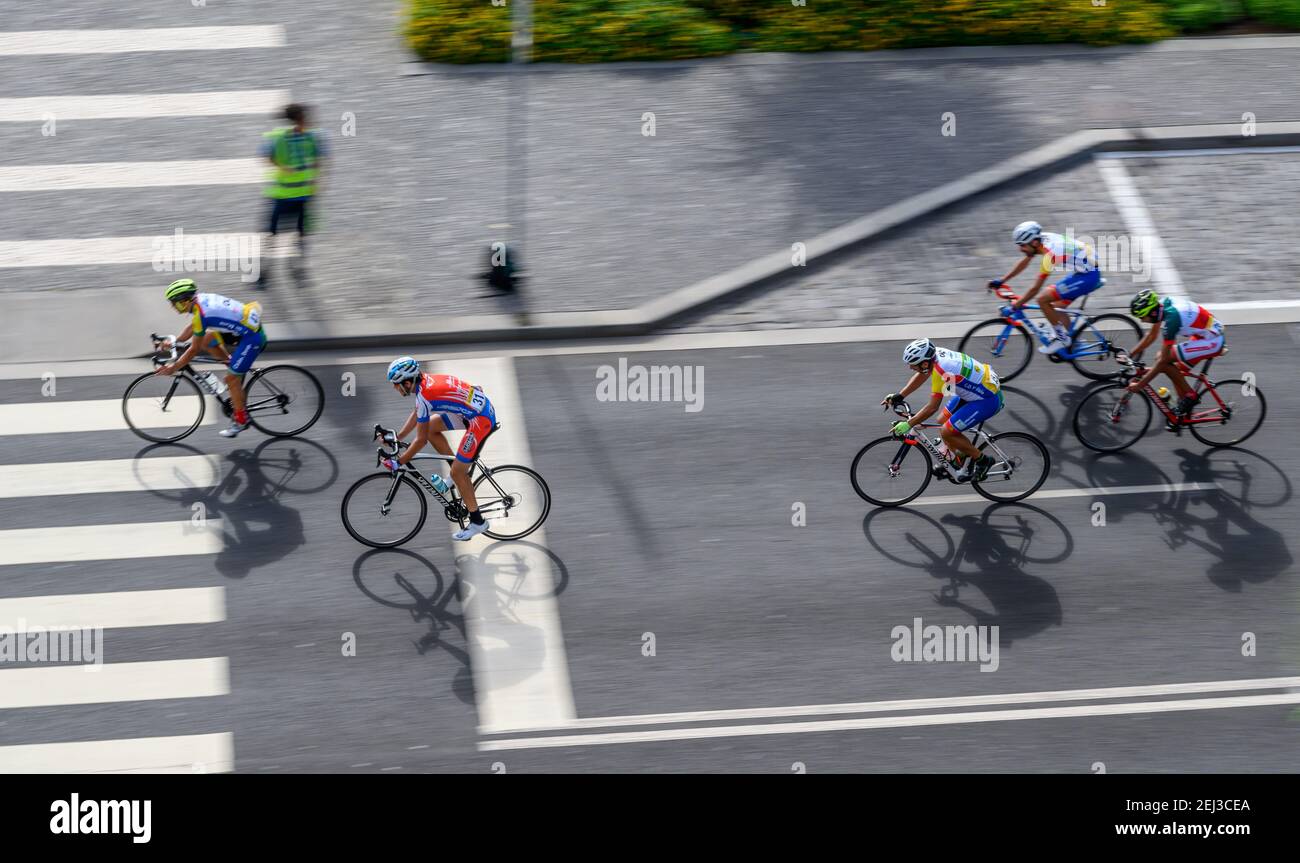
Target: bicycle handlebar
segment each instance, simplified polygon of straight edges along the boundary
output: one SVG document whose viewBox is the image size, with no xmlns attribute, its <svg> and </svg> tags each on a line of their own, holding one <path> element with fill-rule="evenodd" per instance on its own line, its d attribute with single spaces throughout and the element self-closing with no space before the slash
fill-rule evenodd
<svg viewBox="0 0 1300 863">
<path fill-rule="evenodd" d="M 383 428 L 380 424 L 375 424 L 371 440 L 379 439 L 393 448 L 387 451 L 383 446 L 377 447 L 377 466 L 381 465 L 384 458 L 393 458 L 400 454 L 401 450 L 409 447 L 409 443 L 397 440 L 395 430 Z"/>
<path fill-rule="evenodd" d="M 992 286 L 986 286 L 988 290 L 994 293 L 1000 298 L 1014 303 L 1020 299 L 1020 295 L 1012 292 L 1010 288 L 1004 284 L 995 288 Z"/>
</svg>

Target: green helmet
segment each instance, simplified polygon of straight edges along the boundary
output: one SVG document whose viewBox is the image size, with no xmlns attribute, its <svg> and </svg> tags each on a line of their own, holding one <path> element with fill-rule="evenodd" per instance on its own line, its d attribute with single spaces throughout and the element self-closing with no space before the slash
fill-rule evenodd
<svg viewBox="0 0 1300 863">
<path fill-rule="evenodd" d="M 1130 311 L 1135 317 L 1144 318 L 1156 309 L 1159 305 L 1161 301 L 1159 296 L 1153 291 L 1149 289 L 1144 289 L 1136 294 L 1131 301 L 1130 306 Z"/>
<path fill-rule="evenodd" d="M 175 302 L 191 298 L 197 293 L 197 285 L 194 280 L 186 278 L 174 281 L 169 285 L 165 291 L 165 298 L 171 302 Z"/>
</svg>

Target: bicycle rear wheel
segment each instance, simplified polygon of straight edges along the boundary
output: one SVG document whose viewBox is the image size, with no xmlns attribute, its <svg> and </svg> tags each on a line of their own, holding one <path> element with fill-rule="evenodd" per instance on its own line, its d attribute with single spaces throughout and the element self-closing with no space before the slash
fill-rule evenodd
<svg viewBox="0 0 1300 863">
<path fill-rule="evenodd" d="M 1266 402 L 1263 395 L 1253 383 L 1238 379 L 1213 382 L 1213 390 L 1202 387 L 1196 391 L 1201 401 L 1191 410 L 1189 429 L 1196 440 L 1213 447 L 1226 447 L 1242 443 L 1257 431 L 1266 416 Z M 1195 422 L 1198 418 L 1219 417 L 1218 422 Z"/>
<path fill-rule="evenodd" d="M 1125 384 L 1117 383 L 1095 388 L 1078 404 L 1073 417 L 1073 428 L 1077 438 L 1085 447 L 1098 452 L 1117 452 L 1127 448 L 1139 440 L 1146 432 L 1152 419 L 1152 409 L 1149 399 L 1142 393 L 1129 393 Z"/>
<path fill-rule="evenodd" d="M 1025 370 L 1035 351 L 1034 340 L 1024 325 L 1009 323 L 1004 318 L 995 318 L 976 325 L 962 338 L 957 350 L 991 367 L 996 371 L 1001 382 L 1008 382 Z"/>
<path fill-rule="evenodd" d="M 992 436 L 981 450 L 995 459 L 995 463 L 990 469 L 984 480 L 972 480 L 972 485 L 979 494 L 990 500 L 998 502 L 1012 502 L 1022 500 L 1037 491 L 1045 481 L 1050 471 L 1051 460 L 1048 450 L 1035 436 L 1021 432 L 1007 432 Z"/>
<path fill-rule="evenodd" d="M 267 434 L 276 437 L 288 437 L 303 433 L 318 420 L 324 408 L 324 393 L 319 381 L 307 370 L 291 365 L 278 365 L 259 370 L 253 373 L 245 392 L 246 406 L 252 425 Z"/>
<path fill-rule="evenodd" d="M 167 377 L 148 372 L 131 383 L 125 392 L 122 401 L 122 411 L 125 422 L 134 433 L 147 440 L 158 443 L 169 443 L 181 440 L 193 432 L 202 422 L 206 408 L 202 392 L 196 383 L 185 374 L 179 373 Z"/>
<path fill-rule="evenodd" d="M 931 481 L 932 458 L 923 447 L 891 437 L 883 437 L 869 443 L 858 452 L 851 464 L 850 477 L 853 488 L 860 497 L 873 505 L 891 507 L 906 504 L 921 494 Z"/>
<path fill-rule="evenodd" d="M 1117 348 L 1129 353 L 1142 337 L 1141 328 L 1132 318 L 1118 314 L 1103 314 L 1091 319 L 1075 333 L 1070 346 L 1071 363 L 1080 374 L 1094 380 L 1107 380 L 1117 378 L 1123 370 L 1112 360 Z"/>
<path fill-rule="evenodd" d="M 423 526 L 427 516 L 427 504 L 424 494 L 414 482 L 405 476 L 399 477 L 394 488 L 394 477 L 389 472 L 377 472 L 361 478 L 347 491 L 341 504 L 341 518 L 346 531 L 358 542 L 376 548 L 390 548 L 402 545 L 416 535 Z"/>
<path fill-rule="evenodd" d="M 484 535 L 499 540 L 517 540 L 529 535 L 540 527 L 549 513 L 551 502 L 549 487 L 539 473 L 529 468 L 517 465 L 503 465 L 484 472 L 473 482 L 480 513 L 492 524 Z"/>
</svg>

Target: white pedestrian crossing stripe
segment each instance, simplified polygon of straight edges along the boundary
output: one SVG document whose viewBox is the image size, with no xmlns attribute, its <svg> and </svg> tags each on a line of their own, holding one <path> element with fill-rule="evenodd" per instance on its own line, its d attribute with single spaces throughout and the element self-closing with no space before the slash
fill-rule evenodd
<svg viewBox="0 0 1300 863">
<path fill-rule="evenodd" d="M 173 773 L 220 773 L 233 771 L 234 762 L 232 734 L 227 733 L 0 746 L 0 773 L 13 774 L 58 773 L 135 773 L 150 774 Z"/>
<path fill-rule="evenodd" d="M 205 587 L 81 594 L 68 594 L 0 599 L 0 627 L 8 627 L 12 631 L 31 631 L 31 627 L 78 629 L 107 629 L 215 623 L 225 620 L 224 588 Z"/>
<path fill-rule="evenodd" d="M 241 90 L 185 93 L 160 93 L 52 96 L 0 98 L 0 122 L 44 122 L 52 117 L 59 122 L 70 120 L 128 119 L 211 116 L 251 114 L 270 115 L 282 108 L 289 98 L 288 92 L 281 90 Z"/>
<path fill-rule="evenodd" d="M 238 25 L 225 26 L 122 29 L 91 29 L 0 32 L 0 56 L 18 56 L 239 49 L 281 47 L 286 44 L 282 25 Z"/>
<path fill-rule="evenodd" d="M 123 416 L 121 398 L 104 400 L 50 401 L 0 405 L 0 436 L 102 431 L 109 430 L 130 430 Z M 195 403 L 201 396 L 178 396 L 172 400 L 169 411 L 164 412 L 156 398 L 132 398 L 130 410 L 132 418 L 146 429 L 186 427 L 192 422 L 198 408 Z M 203 424 L 215 424 L 219 412 L 210 408 L 204 414 Z"/>
<path fill-rule="evenodd" d="M 213 658 L 37 667 L 25 667 L 0 671 L 0 709 L 8 709 L 137 701 L 213 697 L 229 694 L 229 669 L 226 657 Z"/>
<path fill-rule="evenodd" d="M 200 555 L 219 553 L 223 548 L 222 523 L 220 519 L 208 519 L 198 526 L 188 520 L 177 521 L 48 527 L 0 530 L 0 566 L 32 564 Z"/>
<path fill-rule="evenodd" d="M 471 553 L 458 555 L 457 564 L 461 577 L 480 728 L 483 733 L 517 730 L 536 723 L 544 715 L 559 725 L 574 720 L 575 708 L 555 590 L 555 575 L 550 557 L 545 553 L 545 528 L 540 528 L 523 543 L 497 550 L 511 565 L 502 567 L 491 549 L 498 542 L 482 535 L 462 545 Z M 493 404 L 500 426 L 486 446 L 485 457 L 489 464 L 531 464 L 523 410 L 512 359 L 499 357 L 482 359 L 465 359 L 439 365 L 435 373 L 453 374 L 483 389 Z M 540 514 L 526 506 L 512 517 L 527 523 Z M 513 602 L 516 595 L 528 595 L 528 601 Z"/>
<path fill-rule="evenodd" d="M 265 160 L 249 158 L 221 159 L 33 165 L 0 167 L 0 192 L 59 191 L 63 190 L 255 184 L 264 181 L 267 167 Z"/>
<path fill-rule="evenodd" d="M 100 493 L 209 488 L 217 484 L 220 474 L 218 457 L 211 455 L 195 456 L 133 458 L 127 459 L 58 462 L 49 464 L 28 464 L 0 465 L 0 499 Z"/>
</svg>

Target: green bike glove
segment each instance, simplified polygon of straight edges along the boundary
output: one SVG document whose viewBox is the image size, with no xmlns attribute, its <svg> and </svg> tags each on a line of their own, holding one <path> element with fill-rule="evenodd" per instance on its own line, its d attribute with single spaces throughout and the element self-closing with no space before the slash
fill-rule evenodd
<svg viewBox="0 0 1300 863">
<path fill-rule="evenodd" d="M 900 437 L 910 432 L 910 426 L 908 421 L 900 421 L 893 426 L 893 434 Z"/>
</svg>

